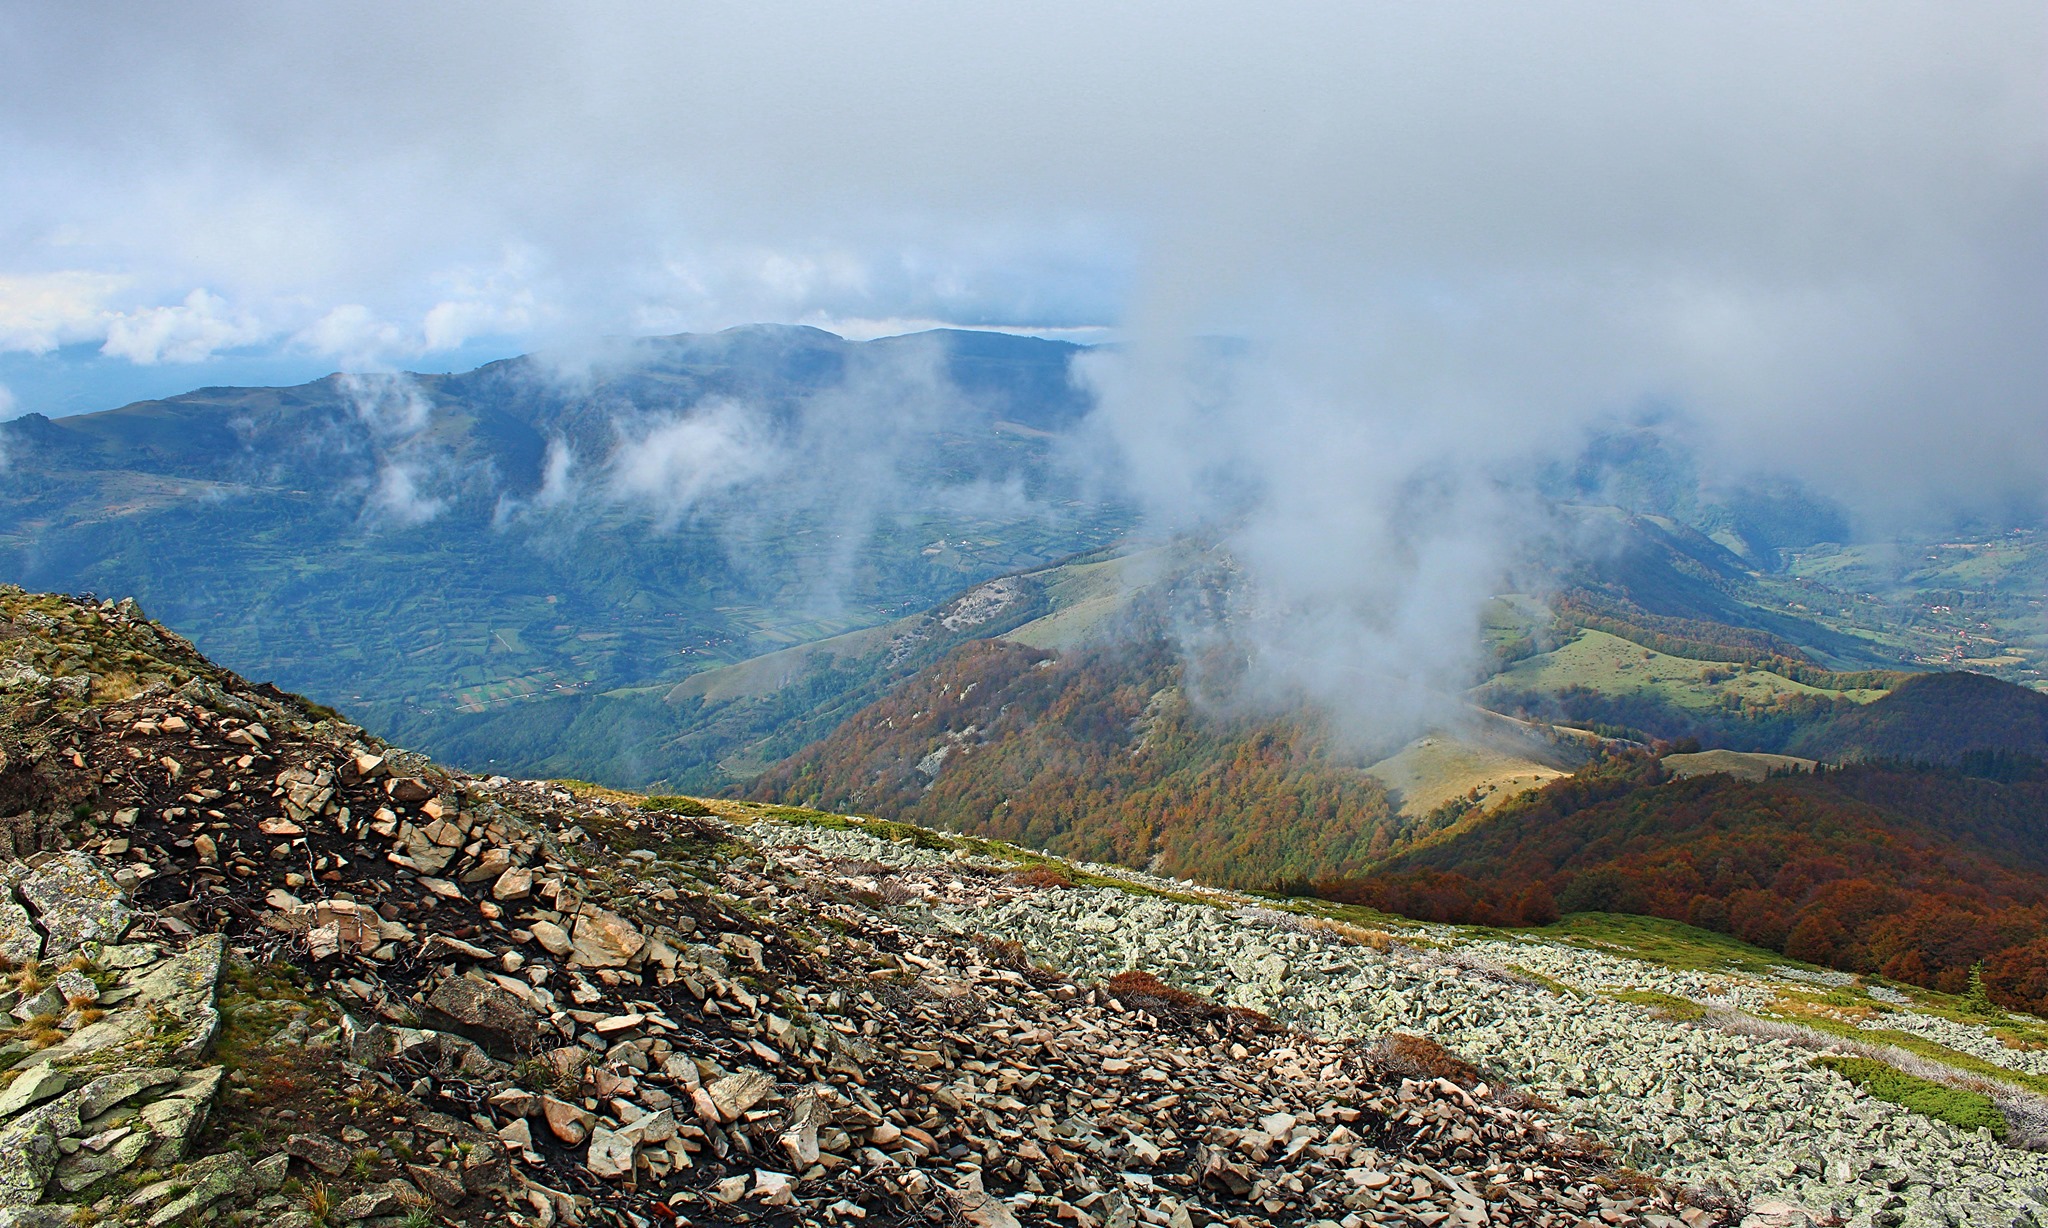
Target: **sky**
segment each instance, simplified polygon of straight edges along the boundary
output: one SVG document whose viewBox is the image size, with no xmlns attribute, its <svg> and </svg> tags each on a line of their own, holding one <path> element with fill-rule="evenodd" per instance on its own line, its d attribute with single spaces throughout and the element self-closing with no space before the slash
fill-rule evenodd
<svg viewBox="0 0 2048 1228">
<path fill-rule="evenodd" d="M 1520 399 L 1527 415 L 1666 397 L 1762 430 L 1789 417 L 1788 444 L 1903 401 L 2009 432 L 2039 417 L 2044 281 L 2044 15 L 2034 3 L 1652 5 L 1553 3 L 1112 6 L 371 4 L 13 5 L 0 12 L 0 356 L 15 412 L 228 378 L 381 366 L 445 369 L 542 345 L 775 319 L 865 336 L 942 324 L 1099 336 L 1315 330 L 1377 348 L 1389 388 L 1432 383 L 1444 366 L 1494 367 L 1498 386 L 1432 390 L 1432 396 Z"/>
<path fill-rule="evenodd" d="M 1867 530 L 1933 514 L 2045 505 L 2048 462 L 2048 8 L 2037 1 L 1670 4 L 1581 0 L 1229 4 L 313 4 L 5 5 L 0 25 L 0 414 L 77 412 L 206 384 L 291 382 L 337 371 L 449 370 L 532 349 L 573 360 L 605 339 L 786 321 L 865 338 L 944 325 L 1118 342 L 1081 366 L 1101 401 L 1076 454 L 1168 531 L 1225 523 L 1258 592 L 1263 655 L 1282 688 L 1352 691 L 1363 678 L 1382 707 L 1449 690 L 1470 668 L 1476 610 L 1532 540 L 1563 531 L 1530 496 L 1526 476 L 1616 422 L 1682 423 L 1711 480 L 1777 469 L 1845 501 Z M 734 439 L 707 419 L 661 450 L 683 473 Z"/>
</svg>

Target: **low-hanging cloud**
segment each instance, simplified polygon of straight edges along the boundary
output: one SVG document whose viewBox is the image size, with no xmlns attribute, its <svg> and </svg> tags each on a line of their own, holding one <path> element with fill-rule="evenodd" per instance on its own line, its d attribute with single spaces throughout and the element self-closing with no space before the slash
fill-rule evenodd
<svg viewBox="0 0 2048 1228">
<path fill-rule="evenodd" d="M 415 528 L 439 517 L 451 504 L 460 476 L 453 472 L 454 457 L 432 438 L 433 403 L 414 379 L 402 373 L 342 374 L 337 382 L 362 438 L 361 446 L 372 468 L 363 496 L 362 520 L 371 527 Z M 329 445 L 348 450 L 358 446 L 355 437 L 347 436 Z M 495 475 L 480 475 L 489 482 Z"/>
</svg>

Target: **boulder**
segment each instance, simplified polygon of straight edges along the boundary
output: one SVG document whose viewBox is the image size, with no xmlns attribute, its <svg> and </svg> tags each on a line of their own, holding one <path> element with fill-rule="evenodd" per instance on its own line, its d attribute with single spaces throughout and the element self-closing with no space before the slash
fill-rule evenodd
<svg viewBox="0 0 2048 1228">
<path fill-rule="evenodd" d="M 20 895 L 33 912 L 44 935 L 43 958 L 50 959 L 75 951 L 87 942 L 117 943 L 133 921 L 135 914 L 118 882 L 90 855 L 74 849 L 47 860 L 20 881 Z"/>
<path fill-rule="evenodd" d="M 534 1019 L 520 999 L 494 983 L 470 976 L 458 976 L 445 981 L 428 997 L 426 1005 L 430 1015 L 443 1022 L 449 1029 L 473 1039 L 499 1057 L 512 1057 L 530 1048 L 535 1030 Z"/>
<path fill-rule="evenodd" d="M 625 918 L 606 909 L 589 907 L 577 916 L 574 923 L 571 965 L 587 967 L 625 967 L 646 944 L 646 938 Z"/>
</svg>

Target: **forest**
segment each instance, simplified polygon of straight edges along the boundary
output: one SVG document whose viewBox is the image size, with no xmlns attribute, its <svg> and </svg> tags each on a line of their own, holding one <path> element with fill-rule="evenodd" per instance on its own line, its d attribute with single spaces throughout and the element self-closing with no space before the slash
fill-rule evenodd
<svg viewBox="0 0 2048 1228">
<path fill-rule="evenodd" d="M 1276 880 L 1361 872 L 1394 847 L 1401 827 L 1382 785 L 1337 751 L 1319 725 L 1303 717 L 1212 721 L 1200 718 L 1180 687 L 1184 667 L 1162 641 L 1081 651 L 1061 657 L 1012 643 L 984 641 L 961 646 L 931 670 L 850 719 L 832 736 L 780 764 L 755 783 L 749 796 L 795 804 L 882 814 L 896 819 L 1003 839 L 1073 857 L 1142 866 L 1222 885 L 1263 888 Z"/>
<path fill-rule="evenodd" d="M 1504 805 L 1490 821 L 1398 855 L 1366 877 L 1325 876 L 1309 885 L 1316 895 L 1428 920 L 1491 925 L 1537 925 L 1580 911 L 1637 913 L 1686 922 L 1814 963 L 1960 993 L 1976 966 L 1994 1002 L 2038 1012 L 2048 1008 L 2048 764 L 2010 752 L 1978 753 L 1960 767 L 1871 762 L 1751 782 L 1720 774 L 1672 781 L 1652 751 L 1625 753 Z"/>
</svg>

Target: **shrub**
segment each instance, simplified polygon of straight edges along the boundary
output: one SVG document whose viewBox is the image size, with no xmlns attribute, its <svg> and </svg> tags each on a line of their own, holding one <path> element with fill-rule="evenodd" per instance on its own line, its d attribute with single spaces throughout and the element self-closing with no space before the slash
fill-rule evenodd
<svg viewBox="0 0 2048 1228">
<path fill-rule="evenodd" d="M 1375 1056 L 1383 1067 L 1395 1074 L 1415 1078 L 1444 1078 L 1467 1088 L 1483 1080 L 1481 1072 L 1474 1066 L 1446 1050 L 1438 1043 L 1426 1037 L 1396 1032 L 1388 1034 L 1377 1046 Z"/>
<path fill-rule="evenodd" d="M 1071 875 L 1062 868 L 1054 866 L 1035 866 L 1013 873 L 1010 877 L 1010 881 L 1019 885 L 1046 888 L 1068 888 L 1075 885 Z"/>
</svg>

